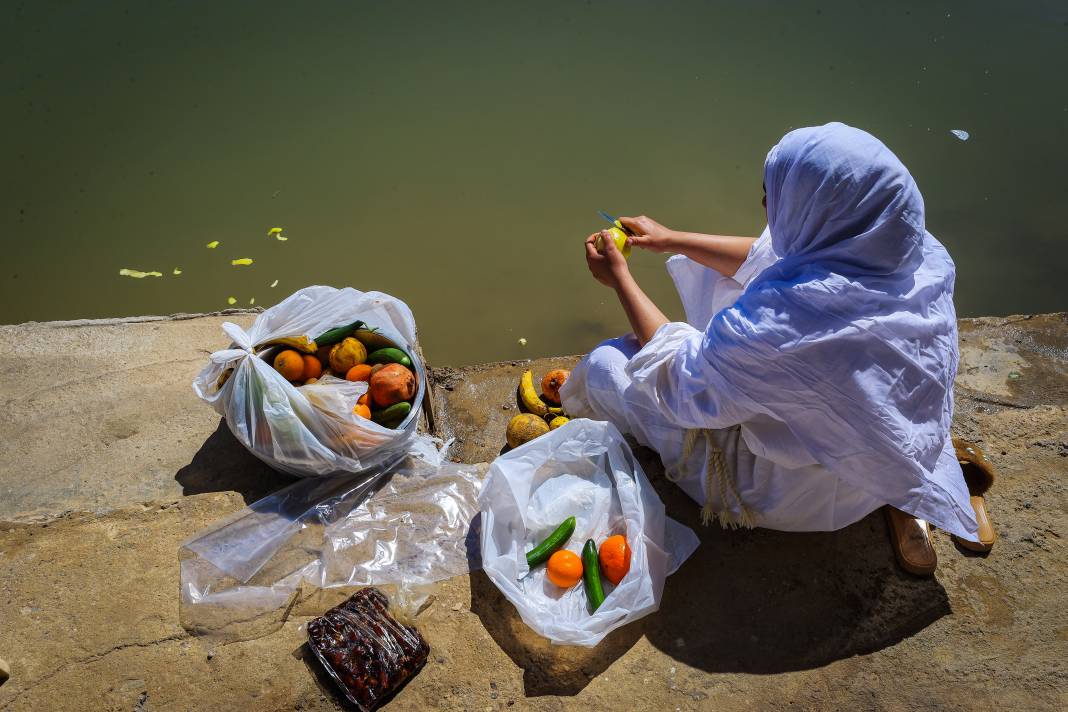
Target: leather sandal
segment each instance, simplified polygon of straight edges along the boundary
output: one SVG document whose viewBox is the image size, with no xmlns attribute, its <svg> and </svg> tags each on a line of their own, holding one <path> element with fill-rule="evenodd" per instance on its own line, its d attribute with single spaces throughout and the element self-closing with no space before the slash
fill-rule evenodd
<svg viewBox="0 0 1068 712">
<path fill-rule="evenodd" d="M 930 523 L 887 505 L 884 509 L 886 516 L 893 549 L 899 565 L 908 573 L 918 576 L 932 576 L 937 566 L 937 557 L 931 538 Z"/>
<path fill-rule="evenodd" d="M 997 537 L 995 530 L 987 510 L 984 496 L 996 479 L 995 471 L 991 462 L 981 448 L 965 440 L 954 438 L 953 443 L 958 461 L 961 466 L 963 475 L 969 490 L 971 503 L 975 512 L 978 529 L 978 542 L 973 542 L 956 536 L 952 537 L 956 543 L 968 550 L 983 553 L 990 551 Z"/>
</svg>

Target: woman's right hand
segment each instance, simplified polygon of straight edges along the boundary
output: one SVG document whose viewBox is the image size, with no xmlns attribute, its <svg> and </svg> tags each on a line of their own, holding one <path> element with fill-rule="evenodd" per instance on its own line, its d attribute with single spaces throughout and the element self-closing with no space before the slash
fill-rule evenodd
<svg viewBox="0 0 1068 712">
<path fill-rule="evenodd" d="M 674 247 L 673 239 L 675 232 L 646 216 L 620 217 L 618 221 L 634 234 L 628 237 L 628 244 L 643 249 L 660 253 L 673 251 Z"/>
</svg>

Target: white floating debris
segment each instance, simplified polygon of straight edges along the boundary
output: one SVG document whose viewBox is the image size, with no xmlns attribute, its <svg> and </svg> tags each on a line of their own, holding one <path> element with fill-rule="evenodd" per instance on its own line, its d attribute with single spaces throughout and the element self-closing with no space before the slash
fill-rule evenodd
<svg viewBox="0 0 1068 712">
<path fill-rule="evenodd" d="M 970 138 L 970 134 L 967 131 L 959 129 L 953 129 L 949 132 L 962 141 L 966 141 Z"/>
<path fill-rule="evenodd" d="M 175 267 L 172 272 L 173 276 L 177 276 L 182 274 L 182 270 L 179 268 Z"/>
<path fill-rule="evenodd" d="M 254 297 L 249 299 L 249 305 L 254 305 L 255 303 L 255 299 Z"/>
<path fill-rule="evenodd" d="M 156 277 L 161 277 L 163 273 L 156 271 L 145 271 L 123 268 L 119 270 L 120 276 L 126 276 L 141 279 L 149 276 Z"/>
<path fill-rule="evenodd" d="M 228 297 L 227 301 L 229 305 L 233 305 L 237 302 L 236 298 L 231 296 L 232 297 Z"/>
<path fill-rule="evenodd" d="M 217 239 L 208 243 L 207 243 L 206 247 L 209 249 L 213 249 L 217 247 L 220 243 Z"/>
<path fill-rule="evenodd" d="M 526 346 L 527 344 L 527 339 L 522 337 L 518 339 L 518 344 L 521 346 Z"/>
<path fill-rule="evenodd" d="M 232 266 L 245 266 L 253 264 L 253 260 L 250 258 L 241 258 L 232 260 Z"/>
<path fill-rule="evenodd" d="M 280 280 L 276 279 L 270 284 L 271 289 L 272 288 L 276 287 L 279 281 Z"/>
<path fill-rule="evenodd" d="M 276 239 L 279 241 L 287 241 L 289 238 L 280 234 L 276 234 Z"/>
</svg>

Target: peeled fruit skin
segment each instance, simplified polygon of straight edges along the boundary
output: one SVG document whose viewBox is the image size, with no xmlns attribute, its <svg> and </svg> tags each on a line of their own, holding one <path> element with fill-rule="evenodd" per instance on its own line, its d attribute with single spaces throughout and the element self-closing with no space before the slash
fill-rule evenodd
<svg viewBox="0 0 1068 712">
<path fill-rule="evenodd" d="M 522 413 L 513 417 L 507 426 L 506 439 L 510 448 L 515 448 L 550 431 L 549 426 L 542 417 L 528 413 Z"/>
<path fill-rule="evenodd" d="M 369 385 L 369 391 L 371 399 L 378 408 L 384 408 L 400 402 L 410 400 L 416 394 L 416 382 L 414 374 L 407 368 L 398 364 L 390 364 L 371 375 Z"/>
<path fill-rule="evenodd" d="M 367 357 L 367 351 L 365 346 L 355 338 L 348 337 L 332 347 L 329 353 L 329 361 L 331 369 L 338 374 L 345 374 L 354 366 L 364 363 Z"/>
<path fill-rule="evenodd" d="M 556 405 L 560 405 L 560 389 L 566 381 L 570 374 L 570 371 L 563 369 L 555 369 L 550 371 L 544 376 L 541 384 L 542 390 L 542 394 L 549 400 Z"/>
<path fill-rule="evenodd" d="M 625 259 L 629 258 L 631 251 L 631 247 L 626 244 L 627 236 L 625 232 L 618 227 L 612 227 L 607 230 L 612 236 L 619 251 L 621 252 Z M 598 252 L 604 253 L 604 244 L 602 236 L 598 236 L 595 246 Z"/>
</svg>

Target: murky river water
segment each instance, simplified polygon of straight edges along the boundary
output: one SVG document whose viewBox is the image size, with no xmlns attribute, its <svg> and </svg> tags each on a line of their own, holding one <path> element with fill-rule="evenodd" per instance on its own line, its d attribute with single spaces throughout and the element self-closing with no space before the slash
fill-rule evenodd
<svg viewBox="0 0 1068 712">
<path fill-rule="evenodd" d="M 842 119 L 881 137 L 913 171 L 927 202 L 928 228 L 948 246 L 958 265 L 957 305 L 962 316 L 1068 309 L 1063 271 L 1068 259 L 1064 209 L 1068 175 L 1068 5 L 1062 2 L 474 2 L 445 3 L 115 2 L 0 3 L 0 77 L 2 97 L 0 232 L 6 253 L 0 278 L 0 322 L 217 310 L 228 303 L 270 305 L 303 285 L 319 283 L 388 291 L 412 305 L 430 361 L 453 364 L 582 351 L 626 326 L 612 295 L 587 276 L 580 241 L 601 224 L 595 211 L 651 215 L 671 226 L 707 232 L 757 235 L 762 228 L 761 171 L 766 151 L 790 128 Z M 682 313 L 659 256 L 642 252 L 631 259 L 636 276 L 670 315 Z M 117 274 L 121 267 L 163 272 L 160 278 L 131 279 Z M 285 243 L 266 236 L 274 226 L 284 227 Z M 251 267 L 230 266 L 242 256 L 255 259 Z"/>
</svg>

